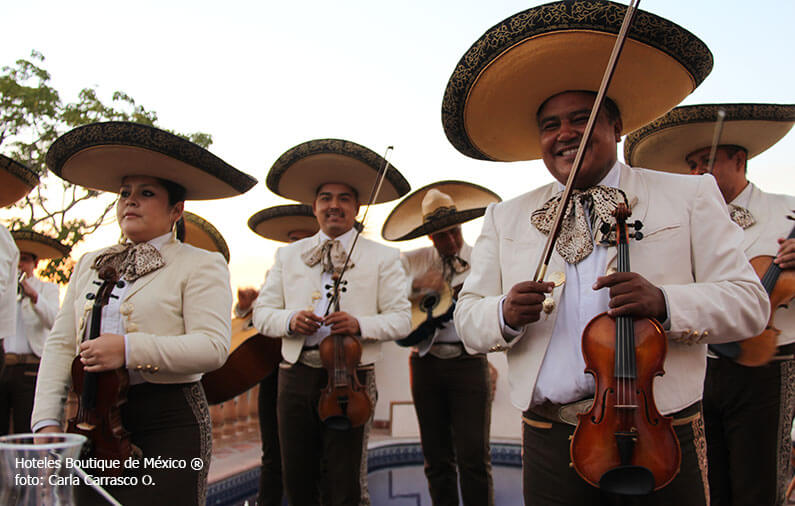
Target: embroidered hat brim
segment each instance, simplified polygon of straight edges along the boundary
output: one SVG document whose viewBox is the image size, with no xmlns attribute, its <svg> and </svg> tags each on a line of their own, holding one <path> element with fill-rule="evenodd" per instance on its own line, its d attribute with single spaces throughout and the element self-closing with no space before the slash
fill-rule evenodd
<svg viewBox="0 0 795 506">
<path fill-rule="evenodd" d="M 624 149 L 625 160 L 629 165 L 669 172 L 688 174 L 690 169 L 684 157 L 698 150 L 711 147 L 713 140 L 719 110 L 724 110 L 726 114 L 718 144 L 739 146 L 746 150 L 750 159 L 771 147 L 787 134 L 795 123 L 795 105 L 739 103 L 725 104 L 705 104 L 677 107 L 664 116 L 628 135 L 625 140 Z"/>
<path fill-rule="evenodd" d="M 4 155 L 0 155 L 0 207 L 4 207 L 12 204 L 18 201 L 33 189 L 39 182 L 39 178 L 37 174 L 26 166 Z"/>
<path fill-rule="evenodd" d="M 230 254 L 228 246 L 221 233 L 208 221 L 196 214 L 184 211 L 183 216 L 185 230 L 185 234 L 183 242 L 208 251 L 221 253 L 228 263 L 230 258 Z"/>
<path fill-rule="evenodd" d="M 311 206 L 304 204 L 289 204 L 267 208 L 259 211 L 249 218 L 248 225 L 253 232 L 267 239 L 286 243 L 291 241 L 289 232 L 300 231 L 306 231 L 314 235 L 320 228 Z"/>
<path fill-rule="evenodd" d="M 514 15 L 494 26 L 478 39 L 459 61 L 448 82 L 442 105 L 442 121 L 448 140 L 462 153 L 476 159 L 499 161 L 537 160 L 542 157 L 536 115 L 540 107 L 548 98 L 566 91 L 597 91 L 626 11 L 625 5 L 595 0 L 576 0 L 551 3 L 532 8 Z M 685 29 L 656 15 L 638 10 L 607 95 L 618 105 L 623 123 L 623 133 L 635 130 L 667 112 L 693 91 L 712 70 L 712 55 L 704 43 Z"/>
<path fill-rule="evenodd" d="M 387 218 L 382 228 L 382 238 L 391 241 L 405 241 L 444 230 L 477 218 L 484 214 L 487 206 L 491 203 L 502 201 L 498 195 L 487 188 L 468 182 L 451 180 L 437 182 L 424 186 L 406 197 L 395 207 Z M 430 189 L 435 189 L 451 197 L 455 204 L 455 211 L 438 215 L 427 220 L 423 218 L 422 203 L 424 196 Z"/>
<path fill-rule="evenodd" d="M 308 204 L 314 202 L 317 189 L 322 185 L 328 183 L 343 183 L 355 189 L 361 204 L 366 204 L 369 198 L 378 174 L 386 162 L 383 157 L 365 147 L 350 141 L 338 139 L 317 139 L 302 143 L 288 150 L 278 158 L 271 168 L 266 179 L 267 188 L 285 198 Z M 390 164 L 381 190 L 374 201 L 376 204 L 390 201 L 401 197 L 410 191 L 410 184 L 395 167 Z"/>
<path fill-rule="evenodd" d="M 78 127 L 57 138 L 47 153 L 46 162 L 48 168 L 60 177 L 72 183 L 92 189 L 113 192 L 118 192 L 123 178 L 129 176 L 150 176 L 168 180 L 179 184 L 186 188 L 186 200 L 200 200 L 224 198 L 238 195 L 247 191 L 257 183 L 256 179 L 236 169 L 205 149 L 183 138 L 151 126 L 128 122 L 101 122 Z"/>
<path fill-rule="evenodd" d="M 64 257 L 68 255 L 71 248 L 51 237 L 31 230 L 13 230 L 11 234 L 20 252 L 30 253 L 34 255 L 39 259 L 55 259 Z"/>
</svg>

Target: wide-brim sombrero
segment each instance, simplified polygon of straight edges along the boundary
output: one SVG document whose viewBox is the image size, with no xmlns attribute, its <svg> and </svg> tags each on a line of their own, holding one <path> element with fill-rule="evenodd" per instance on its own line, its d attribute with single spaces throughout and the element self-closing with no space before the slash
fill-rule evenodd
<svg viewBox="0 0 795 506">
<path fill-rule="evenodd" d="M 626 11 L 626 5 L 596 0 L 576 0 L 545 4 L 513 15 L 490 29 L 474 43 L 457 64 L 445 91 L 442 107 L 442 120 L 447 139 L 463 154 L 478 159 L 500 161 L 534 160 L 542 157 L 536 115 L 540 106 L 550 97 L 566 91 L 597 91 Z M 638 10 L 607 94 L 618 105 L 623 123 L 623 132 L 630 132 L 666 113 L 694 90 L 712 70 L 712 54 L 704 43 L 685 29 L 656 15 Z"/>
<path fill-rule="evenodd" d="M 55 239 L 46 235 L 30 230 L 13 230 L 11 234 L 16 244 L 19 251 L 33 254 L 39 259 L 55 259 L 64 257 L 68 255 L 71 248 Z"/>
<path fill-rule="evenodd" d="M 228 264 L 230 257 L 229 248 L 221 233 L 207 220 L 193 213 L 184 211 L 182 217 L 184 229 L 184 235 L 181 240 L 185 243 L 208 251 L 221 253 Z"/>
<path fill-rule="evenodd" d="M 13 204 L 30 192 L 39 182 L 39 178 L 37 174 L 26 166 L 4 155 L 0 155 L 0 207 L 4 207 Z"/>
<path fill-rule="evenodd" d="M 767 150 L 787 134 L 795 123 L 795 105 L 738 103 L 728 104 L 706 104 L 677 107 L 664 116 L 628 135 L 625 140 L 624 149 L 625 160 L 629 165 L 671 172 L 688 174 L 690 170 L 684 157 L 698 150 L 712 146 L 719 109 L 726 113 L 719 141 L 719 145 L 732 145 L 744 148 L 749 159 Z"/>
<path fill-rule="evenodd" d="M 270 207 L 259 211 L 248 219 L 248 226 L 255 233 L 267 239 L 282 242 L 290 242 L 290 232 L 305 231 L 307 235 L 314 235 L 319 229 L 319 225 L 310 205 L 304 204 L 289 204 Z"/>
<path fill-rule="evenodd" d="M 92 189 L 113 192 L 118 192 L 123 178 L 127 176 L 150 176 L 168 180 L 179 184 L 185 188 L 187 200 L 215 199 L 235 196 L 245 192 L 256 184 L 256 179 L 236 169 L 205 149 L 183 138 L 151 126 L 128 122 L 101 122 L 78 127 L 57 138 L 47 153 L 46 162 L 48 168 L 60 177 L 72 183 Z"/>
<path fill-rule="evenodd" d="M 484 214 L 488 204 L 501 201 L 499 195 L 486 188 L 469 182 L 452 180 L 436 182 L 425 186 L 415 191 L 406 197 L 395 207 L 387 218 L 382 228 L 382 238 L 391 241 L 404 241 L 441 231 L 477 218 Z M 427 192 L 431 189 L 435 189 L 449 196 L 455 204 L 455 209 L 437 214 L 427 219 L 423 215 L 422 202 Z"/>
<path fill-rule="evenodd" d="M 280 242 L 291 242 L 291 232 L 302 232 L 304 236 L 314 235 L 320 228 L 311 206 L 306 204 L 288 204 L 270 207 L 259 211 L 250 217 L 247 223 L 251 230 L 264 238 Z M 353 226 L 360 231 L 364 228 L 360 221 L 356 221 Z"/>
<path fill-rule="evenodd" d="M 383 157 L 371 150 L 354 142 L 338 139 L 316 139 L 298 145 L 288 150 L 278 158 L 269 171 L 266 180 L 267 187 L 275 193 L 285 198 L 308 204 L 314 202 L 317 188 L 326 183 L 343 183 L 357 190 L 360 203 L 364 204 L 368 201 L 378 174 L 386 162 Z M 410 191 L 410 184 L 391 163 L 380 191 L 373 203 L 383 203 L 399 198 Z"/>
</svg>

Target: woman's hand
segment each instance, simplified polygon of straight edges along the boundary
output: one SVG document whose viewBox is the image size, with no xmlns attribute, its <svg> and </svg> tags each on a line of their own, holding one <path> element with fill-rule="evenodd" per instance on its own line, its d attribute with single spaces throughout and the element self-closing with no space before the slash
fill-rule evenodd
<svg viewBox="0 0 795 506">
<path fill-rule="evenodd" d="M 116 369 L 125 365 L 125 345 L 123 336 L 115 334 L 103 334 L 95 339 L 85 341 L 80 344 L 80 358 L 86 372 L 101 372 Z"/>
</svg>

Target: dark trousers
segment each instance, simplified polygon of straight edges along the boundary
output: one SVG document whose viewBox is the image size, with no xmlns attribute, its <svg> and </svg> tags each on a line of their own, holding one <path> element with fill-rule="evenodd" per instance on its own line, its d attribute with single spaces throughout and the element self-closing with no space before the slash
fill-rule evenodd
<svg viewBox="0 0 795 506">
<path fill-rule="evenodd" d="M 309 367 L 300 363 L 293 364 L 281 363 L 279 370 L 277 407 L 280 445 L 282 452 L 282 468 L 285 493 L 291 506 L 311 506 L 321 504 L 354 506 L 359 504 L 361 496 L 360 473 L 363 444 L 364 427 L 347 430 L 333 430 L 322 423 L 318 414 L 318 405 L 321 389 L 328 384 L 326 370 Z M 373 379 L 373 369 L 358 372 L 360 381 L 364 386 Z"/>
<path fill-rule="evenodd" d="M 430 495 L 435 506 L 459 505 L 458 490 L 459 480 L 464 505 L 483 506 L 494 504 L 494 498 L 489 447 L 489 438 L 491 407 L 491 395 L 488 362 L 485 355 L 463 355 L 457 358 L 441 359 L 429 354 L 421 358 L 415 351 L 410 358 L 412 396 L 419 423 L 421 441 L 425 463 L 424 468 L 429 487 Z"/>
<path fill-rule="evenodd" d="M 6 365 L 0 369 L 0 435 L 10 434 L 10 420 L 13 419 L 13 427 L 14 433 L 31 433 L 30 420 L 35 392 L 35 387 L 38 368 L 38 364 L 17 364 L 15 365 Z"/>
<path fill-rule="evenodd" d="M 278 431 L 277 402 L 278 386 L 278 370 L 276 370 L 260 382 L 258 400 L 259 421 L 262 445 L 261 471 L 257 506 L 278 506 L 282 504 L 283 491 L 281 461 Z"/>
<path fill-rule="evenodd" d="M 143 456 L 137 469 L 126 469 L 123 475 L 137 477 L 138 484 L 134 486 L 105 487 L 121 504 L 150 506 L 205 505 L 207 480 L 212 448 L 211 424 L 207 402 L 201 383 L 187 384 L 156 384 L 146 383 L 130 387 L 127 401 L 121 408 L 122 424 L 131 434 L 131 442 L 142 451 Z M 107 505 L 106 501 L 91 489 L 81 485 L 77 490 L 78 504 Z M 160 468 L 147 464 L 146 458 L 185 463 L 185 468 Z M 144 485 L 145 476 L 151 477 L 151 485 Z"/>
<path fill-rule="evenodd" d="M 574 431 L 574 426 L 558 422 L 552 422 L 526 411 L 525 416 L 530 421 L 523 424 L 523 488 L 525 505 L 557 505 L 580 506 L 584 505 L 637 506 L 704 506 L 708 504 L 706 453 L 706 444 L 704 436 L 703 420 L 700 414 L 700 404 L 696 404 L 674 415 L 676 425 L 674 429 L 680 444 L 682 458 L 679 472 L 670 484 L 646 496 L 620 496 L 606 493 L 584 481 L 570 465 L 570 437 Z"/>
<path fill-rule="evenodd" d="M 783 491 L 790 478 L 791 431 L 795 383 L 793 360 L 775 361 L 760 367 L 746 367 L 724 358 L 708 360 L 704 397 L 704 411 L 709 463 L 709 481 L 712 506 L 750 505 L 761 506 L 779 504 L 783 501 Z"/>
</svg>

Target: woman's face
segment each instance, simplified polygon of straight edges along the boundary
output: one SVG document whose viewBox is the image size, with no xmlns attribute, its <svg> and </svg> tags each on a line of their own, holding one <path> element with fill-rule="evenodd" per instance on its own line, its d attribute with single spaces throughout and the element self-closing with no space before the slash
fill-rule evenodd
<svg viewBox="0 0 795 506">
<path fill-rule="evenodd" d="M 184 203 L 180 201 L 173 206 L 169 205 L 167 190 L 156 177 L 145 176 L 128 176 L 123 179 L 116 208 L 117 220 L 124 236 L 134 243 L 145 242 L 169 232 L 174 224 L 182 215 Z"/>
</svg>

